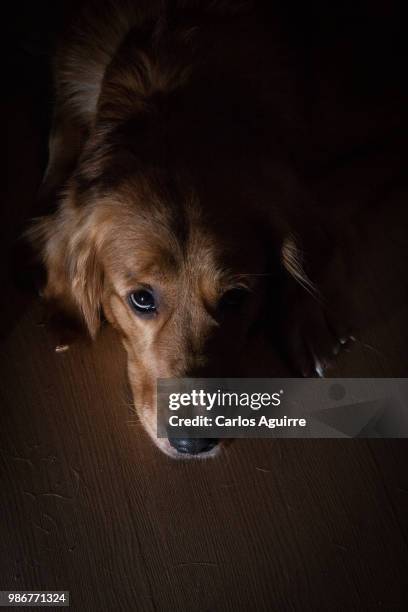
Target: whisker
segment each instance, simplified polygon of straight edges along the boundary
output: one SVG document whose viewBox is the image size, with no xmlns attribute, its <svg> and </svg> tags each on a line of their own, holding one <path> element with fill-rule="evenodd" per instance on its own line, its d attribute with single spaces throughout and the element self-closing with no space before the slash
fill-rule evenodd
<svg viewBox="0 0 408 612">
<path fill-rule="evenodd" d="M 377 348 L 369 344 L 357 339 L 358 338 L 353 337 L 353 341 L 359 344 L 364 348 L 368 349 L 379 355 L 383 357 L 385 356 L 385 353 Z"/>
</svg>

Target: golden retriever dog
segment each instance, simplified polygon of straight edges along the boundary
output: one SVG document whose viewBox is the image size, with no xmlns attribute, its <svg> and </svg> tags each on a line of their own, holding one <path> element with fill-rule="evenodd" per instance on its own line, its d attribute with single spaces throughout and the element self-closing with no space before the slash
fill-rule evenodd
<svg viewBox="0 0 408 612">
<path fill-rule="evenodd" d="M 31 232 L 48 274 L 43 297 L 69 315 L 79 315 L 93 339 L 97 334 L 102 313 L 120 334 L 128 356 L 128 372 L 137 412 L 146 431 L 162 451 L 173 457 L 214 455 L 217 451 L 216 440 L 169 440 L 156 438 L 156 378 L 199 376 L 237 376 L 243 373 L 242 355 L 254 327 L 276 302 L 283 305 L 279 327 L 293 366 L 304 375 L 321 374 L 339 346 L 339 334 L 331 329 L 303 265 L 298 242 L 305 206 L 313 214 L 308 198 L 292 172 L 282 137 L 286 118 L 279 112 L 290 84 L 281 82 L 273 27 L 260 3 L 207 0 L 188 1 L 117 0 L 110 2 L 84 2 L 61 39 L 55 60 L 55 109 L 49 147 L 49 161 L 41 191 L 58 202 L 55 213 L 37 220 Z M 318 343 L 312 338 L 311 319 L 319 338 Z"/>
</svg>

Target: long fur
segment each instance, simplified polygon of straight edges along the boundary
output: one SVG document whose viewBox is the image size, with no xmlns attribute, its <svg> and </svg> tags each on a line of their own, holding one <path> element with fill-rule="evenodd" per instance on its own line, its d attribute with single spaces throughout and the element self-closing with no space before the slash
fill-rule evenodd
<svg viewBox="0 0 408 612">
<path fill-rule="evenodd" d="M 213 350 L 213 336 L 229 342 L 229 354 L 240 357 L 252 325 L 260 315 L 270 256 L 277 248 L 281 266 L 302 285 L 312 291 L 312 285 L 304 271 L 291 224 L 291 205 L 281 194 L 290 191 L 294 176 L 289 172 L 288 185 L 274 189 L 278 174 L 273 169 L 273 135 L 266 127 L 271 120 L 274 94 L 267 57 L 271 43 L 269 31 L 253 12 L 250 2 L 113 0 L 106 2 L 87 2 L 66 31 L 55 58 L 56 99 L 48 165 L 42 190 L 58 202 L 55 214 L 36 220 L 29 232 L 48 271 L 44 297 L 70 313 L 79 313 L 93 338 L 98 331 L 101 311 L 120 332 L 129 357 L 129 376 L 146 430 L 154 437 L 155 417 L 151 409 L 157 376 L 182 376 L 224 363 L 222 349 Z M 157 287 L 165 315 L 161 323 L 143 322 L 130 311 L 126 295 L 139 285 Z M 217 318 L 221 296 L 233 288 L 247 289 L 253 296 L 242 315 Z M 173 454 L 167 443 L 156 441 L 166 453 Z M 266 172 L 259 174 L 265 156 L 269 159 Z"/>
</svg>

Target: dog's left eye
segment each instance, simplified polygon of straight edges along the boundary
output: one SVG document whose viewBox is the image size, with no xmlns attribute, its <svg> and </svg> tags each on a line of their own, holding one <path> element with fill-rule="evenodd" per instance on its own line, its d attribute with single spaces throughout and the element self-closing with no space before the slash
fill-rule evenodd
<svg viewBox="0 0 408 612">
<path fill-rule="evenodd" d="M 129 302 L 132 308 L 137 312 L 143 314 L 150 314 L 156 312 L 156 303 L 155 298 L 153 294 L 150 290 L 146 289 L 140 289 L 140 290 L 133 292 L 129 295 Z"/>
<path fill-rule="evenodd" d="M 235 308 L 241 306 L 245 301 L 249 295 L 249 291 L 244 288 L 238 287 L 227 290 L 223 295 L 220 300 L 219 305 L 222 309 L 227 308 Z"/>
</svg>

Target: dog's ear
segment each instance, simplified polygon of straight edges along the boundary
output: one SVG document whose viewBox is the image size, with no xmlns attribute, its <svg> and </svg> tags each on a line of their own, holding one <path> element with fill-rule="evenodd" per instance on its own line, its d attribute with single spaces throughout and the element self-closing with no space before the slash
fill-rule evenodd
<svg viewBox="0 0 408 612">
<path fill-rule="evenodd" d="M 314 283 L 310 279 L 305 269 L 303 252 L 300 246 L 300 242 L 293 233 L 289 233 L 284 239 L 281 246 L 281 262 L 284 269 L 295 281 L 307 291 L 313 295 L 317 296 L 318 291 Z"/>
<path fill-rule="evenodd" d="M 103 287 L 103 275 L 98 258 L 95 244 L 85 238 L 77 243 L 70 252 L 68 265 L 69 271 L 68 273 L 73 297 L 84 319 L 90 334 L 92 338 L 94 338 L 100 326 L 100 316 Z"/>
<path fill-rule="evenodd" d="M 84 323 L 91 337 L 95 337 L 100 325 L 100 317 L 103 288 L 103 273 L 89 223 L 82 223 L 75 211 L 65 212 L 59 212 L 54 215 L 36 220 L 26 235 L 39 254 L 46 269 L 47 279 L 43 294 L 45 299 L 50 302 L 71 319 L 79 316 Z"/>
</svg>

